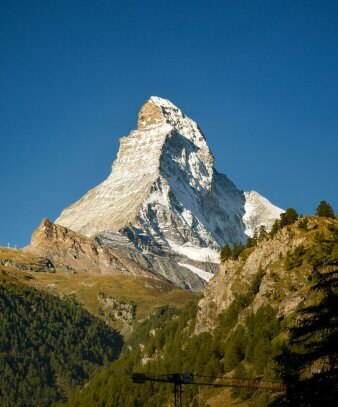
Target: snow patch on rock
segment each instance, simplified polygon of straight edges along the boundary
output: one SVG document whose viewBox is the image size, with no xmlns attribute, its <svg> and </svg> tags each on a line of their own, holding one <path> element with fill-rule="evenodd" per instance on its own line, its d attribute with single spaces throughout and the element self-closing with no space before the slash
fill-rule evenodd
<svg viewBox="0 0 338 407">
<path fill-rule="evenodd" d="M 244 193 L 245 197 L 245 213 L 243 217 L 243 221 L 245 225 L 245 232 L 248 236 L 252 237 L 257 227 L 264 225 L 269 232 L 275 220 L 279 218 L 281 213 L 285 212 L 273 204 L 257 192 L 255 191 L 249 191 Z"/>
<path fill-rule="evenodd" d="M 204 280 L 208 282 L 213 276 L 214 278 L 214 274 L 207 272 L 206 271 L 196 267 L 189 264 L 181 263 L 177 263 L 181 266 L 187 268 L 196 274 Z"/>
<path fill-rule="evenodd" d="M 168 242 L 171 248 L 177 253 L 184 256 L 189 258 L 195 261 L 210 263 L 219 264 L 220 262 L 220 255 L 219 251 L 214 250 L 210 248 L 194 246 L 188 243 L 180 246 L 169 240 Z"/>
</svg>

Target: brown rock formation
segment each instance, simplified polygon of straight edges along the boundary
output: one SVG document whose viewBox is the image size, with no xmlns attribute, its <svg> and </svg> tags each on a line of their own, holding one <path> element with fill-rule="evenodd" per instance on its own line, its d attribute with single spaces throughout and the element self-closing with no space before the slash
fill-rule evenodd
<svg viewBox="0 0 338 407">
<path fill-rule="evenodd" d="M 125 256 L 121 251 L 103 246 L 95 240 L 87 237 L 64 227 L 53 223 L 47 219 L 43 219 L 41 224 L 33 233 L 30 245 L 23 250 L 26 252 L 36 254 L 47 257 L 52 260 L 57 267 L 64 268 L 78 272 L 85 272 L 99 274 L 107 274 L 126 273 L 138 276 L 151 277 L 160 279 L 164 279 Z"/>
<path fill-rule="evenodd" d="M 228 308 L 237 295 L 246 295 L 258 272 L 262 273 L 262 279 L 253 298 L 248 306 L 255 313 L 259 307 L 269 304 L 276 309 L 279 316 L 286 316 L 292 314 L 296 309 L 298 305 L 307 295 L 309 282 L 308 278 L 314 266 L 305 261 L 301 262 L 299 267 L 287 269 L 286 262 L 289 255 L 295 252 L 296 248 L 302 247 L 306 251 L 317 246 L 316 235 L 321 234 L 334 241 L 334 234 L 330 231 L 333 227 L 337 228 L 338 224 L 337 220 L 330 220 L 322 218 L 309 218 L 307 232 L 298 227 L 298 223 L 280 230 L 273 238 L 265 239 L 255 248 L 246 249 L 237 260 L 227 260 L 220 265 L 220 270 L 210 281 L 204 292 L 204 298 L 200 301 L 196 327 L 196 333 L 213 329 L 217 321 L 217 316 Z"/>
</svg>

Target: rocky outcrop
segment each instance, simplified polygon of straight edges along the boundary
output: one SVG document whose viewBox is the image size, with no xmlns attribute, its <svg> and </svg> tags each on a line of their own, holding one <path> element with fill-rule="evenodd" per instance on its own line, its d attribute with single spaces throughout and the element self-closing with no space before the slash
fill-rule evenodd
<svg viewBox="0 0 338 407">
<path fill-rule="evenodd" d="M 56 224 L 44 218 L 42 222 L 33 234 L 30 245 L 25 248 L 24 251 L 53 259 L 53 262 L 60 267 L 79 272 L 85 272 L 99 274 L 110 274 L 119 273 L 161 278 L 150 270 L 142 267 L 132 260 L 125 257 L 121 252 L 102 245 L 95 240 Z"/>
<path fill-rule="evenodd" d="M 290 269 L 286 266 L 287 260 L 297 248 L 302 248 L 301 252 L 306 252 L 318 246 L 317 236 L 327 236 L 328 240 L 336 239 L 330 229 L 337 230 L 338 222 L 334 220 L 325 220 L 321 218 L 308 218 L 307 231 L 298 226 L 301 221 L 293 225 L 282 229 L 272 238 L 268 238 L 259 243 L 257 247 L 246 249 L 237 260 L 228 260 L 221 264 L 219 272 L 211 279 L 204 292 L 204 296 L 199 303 L 196 327 L 196 333 L 212 330 L 217 322 L 217 316 L 228 308 L 238 295 L 247 296 L 250 288 L 258 274 L 261 273 L 261 278 L 257 284 L 256 291 L 247 306 L 255 313 L 259 307 L 269 304 L 277 310 L 277 315 L 283 317 L 291 314 L 307 294 L 307 288 L 309 284 L 308 278 L 313 267 L 309 262 L 303 261 L 297 266 Z"/>
<path fill-rule="evenodd" d="M 25 248 L 24 252 L 46 257 L 51 260 L 56 267 L 68 270 L 73 273 L 83 272 L 97 274 L 114 274 L 119 273 L 154 278 L 170 282 L 188 290 L 201 291 L 206 284 L 206 280 L 202 278 L 187 268 L 178 264 L 179 260 L 184 263 L 186 259 L 181 256 L 167 254 L 160 256 L 149 253 L 141 253 L 132 245 L 125 244 L 125 238 L 118 235 L 112 241 L 102 236 L 98 239 L 88 237 L 52 222 L 45 218 L 33 234 L 30 245 Z M 104 240 L 103 244 L 100 239 Z"/>
</svg>

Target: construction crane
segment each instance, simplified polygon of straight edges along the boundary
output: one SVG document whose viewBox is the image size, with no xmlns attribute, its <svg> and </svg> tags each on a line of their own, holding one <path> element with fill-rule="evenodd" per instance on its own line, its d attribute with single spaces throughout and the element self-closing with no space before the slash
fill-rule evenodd
<svg viewBox="0 0 338 407">
<path fill-rule="evenodd" d="M 177 373 L 153 376 L 155 375 L 147 375 L 143 373 L 134 373 L 131 375 L 132 383 L 143 384 L 147 381 L 165 383 L 173 383 L 174 403 L 174 407 L 183 407 L 182 400 L 182 386 L 185 385 L 210 386 L 217 387 L 235 387 L 259 389 L 264 389 L 277 392 L 286 392 L 286 385 L 279 383 L 266 381 L 259 379 L 247 379 L 224 377 L 204 376 L 187 372 L 185 373 Z"/>
</svg>

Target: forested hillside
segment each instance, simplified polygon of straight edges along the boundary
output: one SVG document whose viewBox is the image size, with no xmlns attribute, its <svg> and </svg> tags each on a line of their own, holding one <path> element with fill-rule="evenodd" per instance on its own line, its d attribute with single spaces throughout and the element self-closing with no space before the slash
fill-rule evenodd
<svg viewBox="0 0 338 407">
<path fill-rule="evenodd" d="M 271 307 L 262 307 L 255 316 L 250 316 L 246 321 L 246 329 L 251 329 L 250 337 L 244 332 L 244 328 L 235 331 L 225 339 L 226 334 L 236 323 L 239 311 L 244 304 L 237 303 L 226 313 L 222 314 L 216 331 L 212 333 L 203 333 L 199 335 L 193 335 L 196 315 L 196 304 L 191 303 L 183 312 L 169 308 L 162 308 L 137 330 L 127 345 L 125 351 L 120 359 L 100 371 L 83 391 L 79 393 L 69 401 L 68 406 L 82 406 L 93 405 L 122 407 L 143 406 L 155 407 L 166 406 L 172 399 L 172 386 L 167 384 L 147 383 L 143 385 L 133 384 L 128 376 L 134 371 L 142 372 L 159 375 L 168 373 L 189 371 L 209 376 L 219 376 L 236 368 L 235 375 L 239 377 L 254 377 L 258 374 L 270 379 L 279 380 L 274 370 L 275 364 L 273 359 L 280 349 L 278 340 L 278 336 L 281 331 L 281 325 Z M 206 397 L 196 386 L 186 386 L 183 395 L 184 405 L 202 406 L 206 405 Z M 258 392 L 255 397 L 260 400 L 270 398 L 266 392 Z M 245 390 L 241 393 L 245 398 L 251 396 L 253 392 Z M 239 364 L 242 362 L 247 366 L 253 366 L 247 371 Z M 234 393 L 235 397 L 239 395 Z"/>
<path fill-rule="evenodd" d="M 128 376 L 134 371 L 157 375 L 184 371 L 213 376 L 227 376 L 245 378 L 261 378 L 272 381 L 287 381 L 290 374 L 280 360 L 294 348 L 289 342 L 290 332 L 301 315 L 305 303 L 313 306 L 322 299 L 325 304 L 326 292 L 318 292 L 312 288 L 317 277 L 322 276 L 336 268 L 338 235 L 337 221 L 312 217 L 299 220 L 265 236 L 256 246 L 244 250 L 237 259 L 225 263 L 199 303 L 192 303 L 182 311 L 167 307 L 159 309 L 151 318 L 140 325 L 126 344 L 121 358 L 97 372 L 83 390 L 68 401 L 67 406 L 89 406 L 93 405 L 123 407 L 142 406 L 153 407 L 168 406 L 172 398 L 172 385 L 153 383 L 133 384 Z M 195 386 L 185 386 L 183 397 L 184 405 L 197 406 L 215 406 L 214 401 L 219 390 L 212 391 Z M 265 390 L 238 389 L 232 391 L 232 398 L 243 399 L 248 406 L 268 406 L 278 396 Z M 334 290 L 337 281 L 332 280 L 328 289 L 332 298 L 337 298 Z M 297 351 L 302 359 L 302 347 L 311 346 L 306 336 Z M 337 327 L 331 320 L 325 324 L 332 325 L 333 335 L 337 335 Z M 319 360 L 312 359 L 315 364 L 317 372 L 322 364 Z M 327 387 L 332 393 L 332 375 Z M 242 274 L 249 270 L 251 274 L 244 278 Z M 297 373 L 298 381 L 303 376 L 294 370 L 293 375 Z M 315 332 L 315 337 L 322 342 L 322 337 Z M 336 318 L 334 309 L 332 319 Z M 260 258 L 266 259 L 265 264 Z"/>
<path fill-rule="evenodd" d="M 61 300 L 57 297 L 20 284 L 2 280 L 0 286 L 0 405 L 21 407 L 34 406 L 49 406 L 52 402 L 65 398 L 67 394 L 89 379 L 96 368 L 106 362 L 111 361 L 119 355 L 123 343 L 120 334 L 107 326 L 104 322 L 94 317 L 74 302 Z"/>
<path fill-rule="evenodd" d="M 89 313 L 105 321 L 108 325 L 122 333 L 123 337 L 129 335 L 137 321 L 148 317 L 154 308 L 169 305 L 180 308 L 199 295 L 195 292 L 184 290 L 173 284 L 153 278 L 117 273 L 111 275 L 105 274 L 86 273 L 82 271 L 65 268 L 51 262 L 50 258 L 43 256 L 39 256 L 20 250 L 0 247 L 0 280 L 15 281 L 56 295 L 63 299 L 75 301 L 84 307 Z"/>
</svg>

